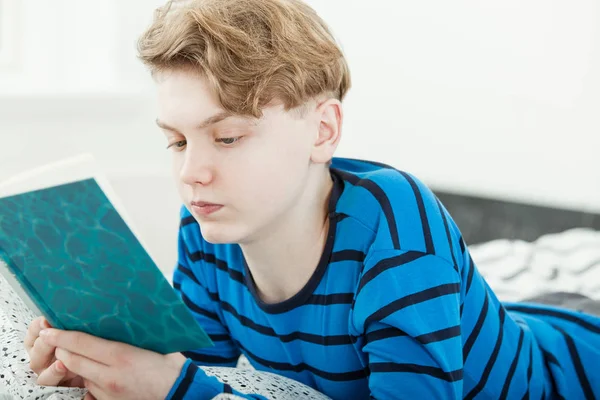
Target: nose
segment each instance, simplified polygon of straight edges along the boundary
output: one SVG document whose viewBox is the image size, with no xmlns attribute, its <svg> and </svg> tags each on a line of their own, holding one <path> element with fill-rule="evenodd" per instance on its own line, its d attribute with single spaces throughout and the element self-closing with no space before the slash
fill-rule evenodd
<svg viewBox="0 0 600 400">
<path fill-rule="evenodd" d="M 184 159 L 180 169 L 180 178 L 182 182 L 188 185 L 197 185 L 195 184 L 207 185 L 211 183 L 214 178 L 214 167 L 210 155 L 193 148 L 188 147 L 184 155 Z"/>
</svg>

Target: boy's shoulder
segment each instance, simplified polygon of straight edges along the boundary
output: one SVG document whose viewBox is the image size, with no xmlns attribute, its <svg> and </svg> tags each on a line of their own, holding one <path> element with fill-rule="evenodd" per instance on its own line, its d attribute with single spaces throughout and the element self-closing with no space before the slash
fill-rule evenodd
<svg viewBox="0 0 600 400">
<path fill-rule="evenodd" d="M 336 212 L 355 220 L 373 233 L 373 243 L 369 250 L 392 250 L 415 251 L 434 254 L 436 244 L 455 240 L 461 236 L 449 215 L 432 190 L 414 175 L 385 164 L 371 161 L 342 158 L 334 158 L 331 168 L 332 174 L 344 183 L 344 188 L 336 206 Z"/>
<path fill-rule="evenodd" d="M 406 197 L 412 198 L 416 196 L 421 200 L 427 202 L 436 201 L 436 198 L 432 191 L 420 180 L 415 176 L 410 173 L 395 168 L 389 165 L 373 161 L 344 158 L 334 158 L 332 162 L 332 173 L 336 174 L 351 186 L 349 193 L 371 196 L 384 203 L 386 202 L 385 198 L 397 200 Z"/>
</svg>

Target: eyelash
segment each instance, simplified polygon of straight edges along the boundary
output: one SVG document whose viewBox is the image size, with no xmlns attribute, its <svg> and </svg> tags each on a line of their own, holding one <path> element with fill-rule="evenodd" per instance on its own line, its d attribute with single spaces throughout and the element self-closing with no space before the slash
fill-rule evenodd
<svg viewBox="0 0 600 400">
<path fill-rule="evenodd" d="M 242 139 L 242 136 L 238 136 L 240 137 L 220 138 L 216 139 L 217 142 L 222 143 L 227 147 L 231 147 Z M 186 144 L 187 144 L 187 140 L 182 140 L 174 142 L 168 145 L 167 148 L 168 149 L 175 146 L 175 151 L 181 151 Z M 228 140 L 233 140 L 233 142 L 229 143 L 225 143 L 225 141 L 230 141 Z"/>
</svg>

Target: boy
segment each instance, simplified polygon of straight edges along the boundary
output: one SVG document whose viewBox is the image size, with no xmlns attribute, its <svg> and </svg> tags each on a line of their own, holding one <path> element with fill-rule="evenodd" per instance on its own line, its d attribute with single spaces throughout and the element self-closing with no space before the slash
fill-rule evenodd
<svg viewBox="0 0 600 400">
<path fill-rule="evenodd" d="M 163 7 L 139 43 L 140 58 L 150 67 L 159 89 L 159 124 L 173 154 L 174 173 L 183 202 L 179 240 L 179 264 L 174 275 L 174 286 L 216 344 L 211 348 L 164 356 L 72 332 L 44 329 L 38 342 L 39 323 L 33 324 L 26 340 L 33 367 L 44 384 L 84 384 L 96 398 L 149 398 L 206 399 L 233 389 L 200 370 L 197 365 L 234 366 L 241 353 L 258 369 L 275 372 L 311 386 L 334 399 L 493 398 L 592 398 L 600 396 L 600 318 L 542 305 L 501 304 L 476 269 L 457 226 L 434 195 L 413 176 L 378 163 L 332 158 L 340 140 L 343 117 L 342 101 L 350 86 L 349 67 L 324 22 L 300 0 L 197 0 Z"/>
</svg>

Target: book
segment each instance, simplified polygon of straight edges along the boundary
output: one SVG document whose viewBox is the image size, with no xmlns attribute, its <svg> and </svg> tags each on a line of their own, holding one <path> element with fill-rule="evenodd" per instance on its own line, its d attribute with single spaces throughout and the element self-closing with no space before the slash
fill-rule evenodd
<svg viewBox="0 0 600 400">
<path fill-rule="evenodd" d="M 79 331 L 109 340 L 121 342 L 163 354 L 192 350 L 212 346 L 211 340 L 153 260 L 118 198 L 91 155 L 81 155 L 26 172 L 0 183 L 0 273 L 33 314 L 45 316 L 52 326 L 59 329 Z"/>
</svg>

